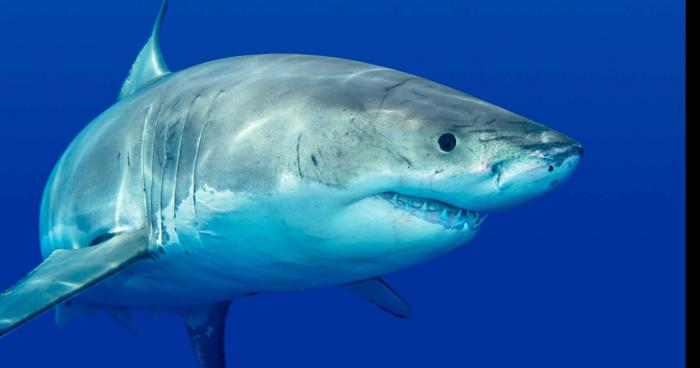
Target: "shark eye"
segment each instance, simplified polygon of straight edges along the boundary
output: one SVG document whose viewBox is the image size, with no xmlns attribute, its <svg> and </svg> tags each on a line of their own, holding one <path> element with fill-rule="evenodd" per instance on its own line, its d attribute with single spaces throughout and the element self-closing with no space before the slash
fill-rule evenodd
<svg viewBox="0 0 700 368">
<path fill-rule="evenodd" d="M 451 133 L 445 133 L 440 136 L 438 140 L 438 144 L 440 149 L 445 152 L 449 152 L 453 150 L 455 148 L 456 144 L 456 137 Z"/>
</svg>

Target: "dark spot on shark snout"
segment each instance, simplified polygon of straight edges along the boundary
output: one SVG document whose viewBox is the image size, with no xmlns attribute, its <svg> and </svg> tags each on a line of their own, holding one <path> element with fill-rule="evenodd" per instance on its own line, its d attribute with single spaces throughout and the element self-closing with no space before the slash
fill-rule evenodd
<svg viewBox="0 0 700 368">
<path fill-rule="evenodd" d="M 314 154 L 312 154 L 311 157 L 312 163 L 315 165 L 313 166 L 318 166 L 318 162 Z"/>
<path fill-rule="evenodd" d="M 550 165 L 548 168 L 549 173 L 550 172 L 554 171 L 554 166 Z"/>
</svg>

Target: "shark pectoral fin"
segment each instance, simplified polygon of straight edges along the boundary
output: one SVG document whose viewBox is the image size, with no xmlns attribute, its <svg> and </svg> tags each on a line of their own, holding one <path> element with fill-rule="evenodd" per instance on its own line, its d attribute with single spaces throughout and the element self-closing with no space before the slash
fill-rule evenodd
<svg viewBox="0 0 700 368">
<path fill-rule="evenodd" d="M 148 254 L 148 239 L 145 231 L 119 234 L 104 242 L 91 247 L 72 250 L 56 250 L 23 279 L 14 286 L 0 295 L 0 336 L 4 335 L 57 304 L 63 302 L 138 260 L 145 258 Z"/>
<path fill-rule="evenodd" d="M 128 77 L 124 82 L 120 91 L 119 100 L 135 93 L 146 85 L 170 73 L 162 57 L 160 49 L 160 31 L 163 19 L 168 7 L 168 1 L 164 0 L 162 4 L 151 34 L 147 42 L 141 50 L 130 70 Z"/>
<path fill-rule="evenodd" d="M 183 319 L 186 326 L 189 339 L 197 362 L 200 368 L 225 368 L 225 362 L 224 337 L 225 331 L 225 321 L 231 301 L 226 301 L 208 305 L 191 308 L 180 311 L 180 314 Z"/>
<path fill-rule="evenodd" d="M 382 309 L 400 318 L 407 318 L 411 312 L 411 307 L 397 292 L 382 279 L 379 277 L 343 285 L 354 293 L 367 299 Z"/>
</svg>

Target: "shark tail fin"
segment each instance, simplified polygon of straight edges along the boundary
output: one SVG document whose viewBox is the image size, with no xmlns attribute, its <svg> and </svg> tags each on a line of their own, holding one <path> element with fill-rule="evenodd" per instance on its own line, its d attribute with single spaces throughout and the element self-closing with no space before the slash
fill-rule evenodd
<svg viewBox="0 0 700 368">
<path fill-rule="evenodd" d="M 154 25 L 152 32 L 148 40 L 139 53 L 131 68 L 128 76 L 122 86 L 118 99 L 122 99 L 135 93 L 147 85 L 170 73 L 163 59 L 160 49 L 160 31 L 163 20 L 168 7 L 168 0 L 164 0 L 162 4 Z"/>
<path fill-rule="evenodd" d="M 225 322 L 231 301 L 224 301 L 207 305 L 187 309 L 179 312 L 184 321 L 190 342 L 199 368 L 225 368 L 224 334 L 225 336 Z"/>
<path fill-rule="evenodd" d="M 57 249 L 22 280 L 14 286 L 0 295 L 0 337 L 8 333 L 57 304 L 64 302 L 81 292 L 121 270 L 131 264 L 148 256 L 148 240 L 146 232 L 142 230 L 137 232 L 119 234 L 104 242 L 91 247 L 69 250 Z"/>
</svg>

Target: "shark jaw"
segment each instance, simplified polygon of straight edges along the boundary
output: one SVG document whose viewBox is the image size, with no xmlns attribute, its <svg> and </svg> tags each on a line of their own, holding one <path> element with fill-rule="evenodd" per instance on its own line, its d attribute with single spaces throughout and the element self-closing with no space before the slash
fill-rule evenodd
<svg viewBox="0 0 700 368">
<path fill-rule="evenodd" d="M 379 193 L 378 196 L 386 200 L 397 210 L 402 211 L 427 222 L 440 225 L 447 229 L 460 231 L 477 230 L 481 225 L 487 216 L 475 211 L 460 208 L 447 203 L 432 199 L 411 196 L 392 191 Z"/>
</svg>

